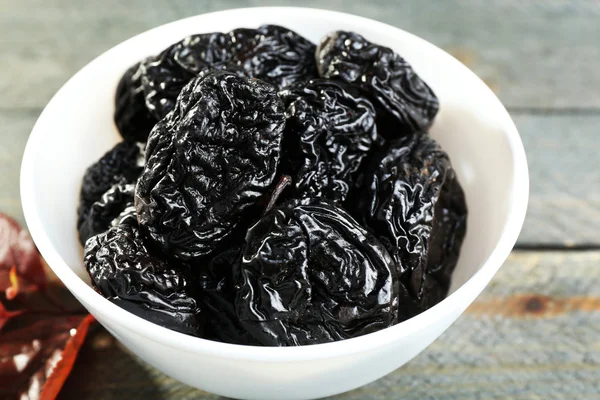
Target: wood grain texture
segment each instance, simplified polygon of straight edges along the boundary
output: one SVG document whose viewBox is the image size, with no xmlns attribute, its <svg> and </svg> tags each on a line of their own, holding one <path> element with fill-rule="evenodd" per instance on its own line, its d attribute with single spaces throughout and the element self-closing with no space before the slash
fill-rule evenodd
<svg viewBox="0 0 600 400">
<path fill-rule="evenodd" d="M 0 108 L 29 107 L 42 107 L 65 81 L 88 62 L 109 48 L 138 33 L 167 22 L 205 12 L 237 7 L 274 5 L 316 7 L 348 12 L 379 20 L 412 32 L 453 53 L 487 82 L 509 108 L 600 108 L 600 75 L 596 72 L 600 61 L 600 47 L 597 42 L 597 25 L 600 14 L 598 3 L 593 1 L 445 0 L 424 2 L 419 0 L 384 0 L 364 2 L 360 1 L 331 0 L 325 3 L 317 0 L 298 1 L 290 0 L 226 0 L 218 1 L 176 0 L 127 1 L 111 0 L 76 5 L 71 0 L 2 0 L 0 4 L 0 89 Z"/>
<path fill-rule="evenodd" d="M 598 133 L 600 125 L 600 114 L 562 115 L 543 114 L 545 115 L 514 115 L 515 122 L 521 134 L 527 154 L 530 172 L 530 198 L 527 217 L 518 243 L 532 245 L 551 244 L 571 246 L 600 244 L 600 174 L 597 167 L 600 150 L 600 137 Z"/>
<path fill-rule="evenodd" d="M 484 292 L 459 320 L 425 351 L 403 367 L 376 382 L 349 393 L 331 398 L 336 400 L 381 399 L 435 399 L 444 400 L 505 398 L 516 399 L 600 399 L 600 316 L 600 252 L 514 252 Z M 94 336 L 83 352 L 60 398 L 65 400 L 76 399 L 110 400 L 119 398 L 140 399 L 219 399 L 219 397 L 193 389 L 167 377 L 126 352 L 104 331 Z M 549 302 L 541 308 L 532 307 L 531 299 L 545 299 L 557 303 L 571 304 L 568 312 L 554 313 Z"/>
</svg>

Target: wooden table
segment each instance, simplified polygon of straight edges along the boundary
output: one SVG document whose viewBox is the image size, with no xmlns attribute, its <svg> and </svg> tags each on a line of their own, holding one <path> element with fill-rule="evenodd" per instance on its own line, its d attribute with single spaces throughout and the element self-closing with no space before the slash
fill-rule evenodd
<svg viewBox="0 0 600 400">
<path fill-rule="evenodd" d="M 516 121 L 527 150 L 531 174 L 530 210 L 516 249 L 478 301 L 435 343 L 405 366 L 379 381 L 335 399 L 475 399 L 500 398 L 523 399 L 600 399 L 600 253 L 600 175 L 596 160 L 600 150 L 600 51 L 599 35 L 600 5 L 595 1 L 522 0 L 362 1 L 329 0 L 326 7 L 380 20 L 414 33 L 449 51 L 475 71 L 500 97 Z M 195 14 L 248 5 L 299 5 L 300 1 L 184 0 L 111 0 L 87 3 L 64 0 L 0 0 L 0 209 L 23 221 L 18 191 L 19 164 L 24 145 L 38 114 L 58 88 L 77 70 L 110 47 L 135 34 L 164 23 Z M 127 353 L 104 330 L 91 335 L 60 397 L 67 399 L 211 399 L 218 398 L 174 381 Z M 322 7 L 322 1 L 310 0 L 301 5 Z"/>
</svg>

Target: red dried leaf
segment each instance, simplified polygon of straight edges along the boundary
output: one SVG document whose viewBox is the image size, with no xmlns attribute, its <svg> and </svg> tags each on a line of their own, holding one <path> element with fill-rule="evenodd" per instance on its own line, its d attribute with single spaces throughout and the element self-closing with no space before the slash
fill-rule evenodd
<svg viewBox="0 0 600 400">
<path fill-rule="evenodd" d="M 54 400 L 57 396 L 70 373 L 87 334 L 89 327 L 95 320 L 92 315 L 88 315 L 80 323 L 75 332 L 67 342 L 62 353 L 62 356 L 55 365 L 47 379 L 42 389 L 40 400 Z"/>
<path fill-rule="evenodd" d="M 0 334 L 0 398 L 13 398 L 51 400 L 55 399 L 72 368 L 75 360 L 87 334 L 88 328 L 94 320 L 91 315 L 71 316 L 67 315 L 34 320 L 22 327 Z"/>
<path fill-rule="evenodd" d="M 76 301 L 60 282 L 47 279 L 43 262 L 29 234 L 14 220 L 0 213 L 0 399 L 26 399 L 51 400 L 55 399 L 68 376 L 86 336 L 89 326 L 94 320 L 91 315 L 71 313 L 77 308 Z"/>
<path fill-rule="evenodd" d="M 32 291 L 46 284 L 46 278 L 42 261 L 39 253 L 28 232 L 19 225 L 16 221 L 0 212 L 0 292 L 4 292 L 8 297 L 16 294 L 10 275 L 11 268 L 15 267 L 15 271 L 18 278 L 17 285 L 20 292 Z"/>
</svg>

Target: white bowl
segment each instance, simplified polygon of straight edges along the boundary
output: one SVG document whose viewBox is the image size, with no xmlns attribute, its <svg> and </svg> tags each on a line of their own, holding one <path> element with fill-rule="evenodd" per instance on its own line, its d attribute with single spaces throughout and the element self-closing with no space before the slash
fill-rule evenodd
<svg viewBox="0 0 600 400">
<path fill-rule="evenodd" d="M 524 219 L 528 196 L 528 173 L 525 155 L 519 135 L 509 115 L 495 95 L 470 70 L 439 48 L 402 30 L 372 20 L 336 12 L 297 8 L 250 8 L 211 13 L 174 22 L 143 33 L 106 52 L 77 73 L 51 100 L 36 123 L 26 148 L 21 171 L 21 194 L 26 221 L 36 244 L 49 265 L 72 293 L 115 337 L 140 358 L 178 380 L 195 387 L 229 397 L 255 399 L 298 399 L 315 398 L 344 392 L 376 380 L 401 366 L 422 351 L 453 323 L 485 287 L 505 260 L 515 243 Z M 80 182 L 85 169 L 121 139 L 113 123 L 115 86 L 125 69 L 147 55 L 154 54 L 189 34 L 258 26 L 264 22 L 286 26 L 316 42 L 328 32 L 339 29 L 356 31 L 375 43 L 389 46 L 408 60 L 440 98 L 441 108 L 431 132 L 450 155 L 466 194 L 469 209 L 468 230 L 449 296 L 439 304 L 417 316 L 385 330 L 341 342 L 291 348 L 269 348 L 224 344 L 181 334 L 146 321 L 116 306 L 93 290 L 82 264 L 82 251 L 77 239 L 75 224 Z"/>
</svg>

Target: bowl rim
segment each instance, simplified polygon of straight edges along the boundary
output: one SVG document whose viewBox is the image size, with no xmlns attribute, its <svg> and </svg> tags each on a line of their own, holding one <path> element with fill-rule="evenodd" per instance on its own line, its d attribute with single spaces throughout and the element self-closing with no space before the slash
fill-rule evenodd
<svg viewBox="0 0 600 400">
<path fill-rule="evenodd" d="M 483 290 L 508 256 L 516 241 L 524 221 L 529 197 L 529 177 L 526 156 L 520 136 L 509 114 L 494 93 L 469 69 L 445 51 L 413 34 L 376 20 L 341 12 L 321 9 L 300 7 L 250 7 L 229 9 L 191 16 L 158 26 L 127 39 L 97 57 L 77 72 L 52 98 L 39 117 L 28 140 L 22 161 L 20 183 L 22 208 L 29 231 L 40 252 L 54 272 L 71 292 L 84 302 L 91 304 L 104 315 L 110 315 L 110 320 L 131 333 L 172 348 L 229 359 L 251 361 L 289 362 L 346 356 L 369 351 L 401 339 L 422 330 L 435 323 L 440 315 L 446 315 L 457 310 L 462 312 L 466 306 L 461 305 L 460 298 L 476 292 L 475 297 Z M 512 154 L 512 162 L 515 173 L 512 186 L 513 194 L 509 207 L 510 213 L 496 246 L 479 270 L 460 287 L 435 306 L 407 320 L 385 329 L 358 337 L 335 342 L 294 347 L 266 347 L 241 345 L 218 342 L 196 337 L 173 331 L 143 319 L 125 310 L 103 297 L 84 282 L 67 264 L 53 247 L 43 227 L 36 208 L 34 184 L 35 161 L 42 129 L 53 105 L 64 91 L 72 84 L 76 77 L 85 72 L 89 65 L 110 56 L 128 43 L 157 30 L 189 21 L 199 17 L 222 17 L 232 14 L 262 13 L 267 14 L 291 13 L 295 16 L 310 17 L 316 13 L 329 19 L 370 26 L 387 35 L 396 36 L 400 33 L 418 44 L 428 51 L 441 52 L 447 61 L 467 70 L 471 77 L 482 84 L 499 107 L 506 124 L 505 132 Z"/>
</svg>

